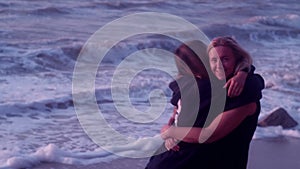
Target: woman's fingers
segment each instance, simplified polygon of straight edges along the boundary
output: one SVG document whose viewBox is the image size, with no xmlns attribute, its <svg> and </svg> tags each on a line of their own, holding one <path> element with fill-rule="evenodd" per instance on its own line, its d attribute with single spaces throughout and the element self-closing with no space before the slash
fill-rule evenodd
<svg viewBox="0 0 300 169">
<path fill-rule="evenodd" d="M 237 85 L 233 79 L 230 79 L 227 83 L 229 84 L 228 89 L 228 96 L 230 97 L 234 97 L 236 88 L 237 88 Z"/>
</svg>

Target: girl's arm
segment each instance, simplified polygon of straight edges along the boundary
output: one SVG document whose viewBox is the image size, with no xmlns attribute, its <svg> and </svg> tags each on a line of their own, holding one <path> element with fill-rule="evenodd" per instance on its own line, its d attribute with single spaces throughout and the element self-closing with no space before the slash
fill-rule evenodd
<svg viewBox="0 0 300 169">
<path fill-rule="evenodd" d="M 232 131 L 248 116 L 254 113 L 256 109 L 256 103 L 252 103 L 233 109 L 229 110 L 218 115 L 212 122 L 209 126 L 205 128 L 189 127 L 182 127 L 166 126 L 162 129 L 161 134 L 162 139 L 173 138 L 187 142 L 194 143 L 208 143 L 213 142 L 222 138 L 228 134 Z"/>
<path fill-rule="evenodd" d="M 177 112 L 177 109 L 174 105 L 173 113 L 168 122 L 168 125 L 173 125 L 175 121 L 175 117 Z"/>
</svg>

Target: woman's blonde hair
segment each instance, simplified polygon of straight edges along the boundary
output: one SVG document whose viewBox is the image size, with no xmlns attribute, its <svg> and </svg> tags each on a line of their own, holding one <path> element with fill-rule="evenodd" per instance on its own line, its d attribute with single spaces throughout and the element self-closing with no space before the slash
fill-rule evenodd
<svg viewBox="0 0 300 169">
<path fill-rule="evenodd" d="M 212 48 L 219 46 L 223 46 L 231 48 L 235 57 L 236 57 L 236 61 L 237 61 L 235 70 L 234 74 L 235 74 L 239 71 L 243 70 L 247 70 L 249 72 L 251 69 L 252 61 L 253 63 L 252 58 L 249 53 L 242 48 L 237 42 L 236 40 L 231 37 L 227 36 L 222 36 L 224 37 L 217 37 L 212 40 L 208 46 L 207 51 L 208 54 Z"/>
</svg>

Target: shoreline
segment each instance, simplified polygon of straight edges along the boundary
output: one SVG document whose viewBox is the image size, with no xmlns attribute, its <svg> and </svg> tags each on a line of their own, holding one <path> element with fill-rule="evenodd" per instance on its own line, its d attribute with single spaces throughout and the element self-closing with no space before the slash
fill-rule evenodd
<svg viewBox="0 0 300 169">
<path fill-rule="evenodd" d="M 293 169 L 298 169 L 300 165 L 300 161 L 298 160 L 300 155 L 300 139 L 292 137 L 279 137 L 275 138 L 261 138 L 252 140 L 250 147 L 248 165 L 247 169 L 280 169 L 284 168 Z M 149 158 L 136 159 L 132 158 L 120 158 L 107 162 L 100 163 L 89 165 L 84 166 L 78 165 L 70 165 L 54 163 L 44 163 L 34 167 L 33 169 L 51 169 L 55 168 L 62 169 L 79 169 L 83 168 L 94 169 L 128 169 L 143 169 L 148 162 Z"/>
</svg>

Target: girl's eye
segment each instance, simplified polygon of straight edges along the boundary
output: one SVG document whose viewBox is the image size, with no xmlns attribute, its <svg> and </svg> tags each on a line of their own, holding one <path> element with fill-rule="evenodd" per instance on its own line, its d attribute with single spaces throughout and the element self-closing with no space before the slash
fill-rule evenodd
<svg viewBox="0 0 300 169">
<path fill-rule="evenodd" d="M 224 62 L 228 62 L 229 60 L 229 58 L 225 57 L 221 60 Z"/>
</svg>

